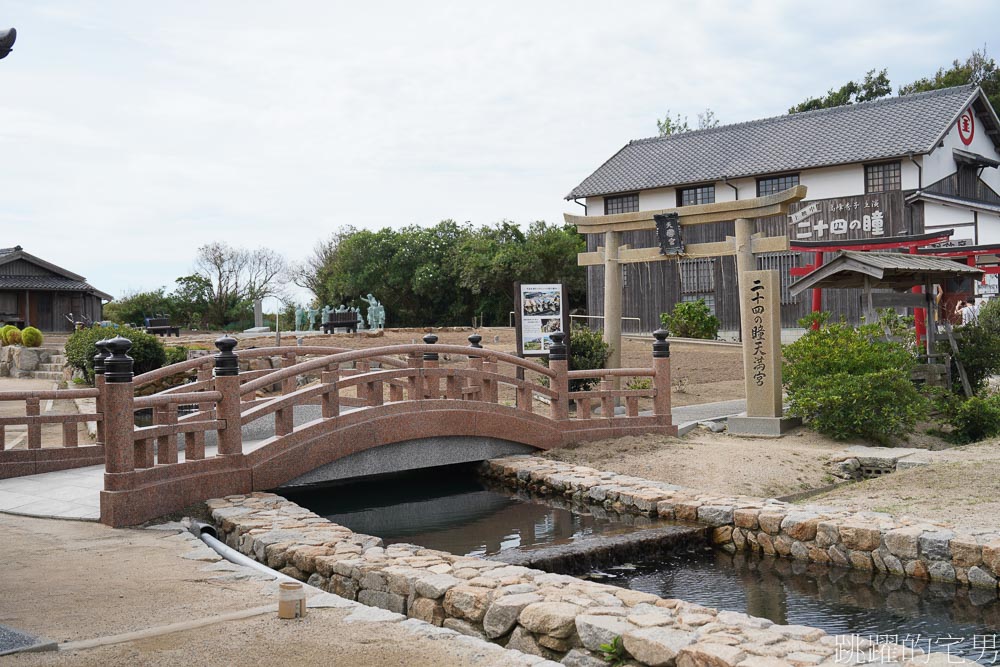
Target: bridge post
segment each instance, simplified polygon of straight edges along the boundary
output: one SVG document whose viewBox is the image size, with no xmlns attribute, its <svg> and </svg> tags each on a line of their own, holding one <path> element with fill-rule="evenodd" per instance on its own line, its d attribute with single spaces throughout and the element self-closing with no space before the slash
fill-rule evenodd
<svg viewBox="0 0 1000 667">
<path fill-rule="evenodd" d="M 470 354 L 468 358 L 468 364 L 470 369 L 481 373 L 483 370 L 483 358 L 479 356 L 475 356 Z M 484 381 L 480 374 L 478 381 L 478 386 L 473 393 L 468 394 L 468 400 L 483 400 L 484 394 Z M 481 343 L 482 337 L 478 334 L 473 334 L 468 337 L 471 349 L 482 349 Z M 471 387 L 477 380 L 473 377 L 468 384 Z M 461 383 L 464 389 L 467 383 Z"/>
<path fill-rule="evenodd" d="M 323 418 L 330 418 L 339 416 L 339 390 L 337 386 L 339 379 L 339 363 L 333 369 L 321 372 L 321 383 L 326 386 L 326 391 L 322 394 L 321 401 L 321 414 Z"/>
<path fill-rule="evenodd" d="M 667 341 L 668 331 L 659 329 L 653 332 L 655 340 L 653 344 L 653 366 L 654 374 L 653 383 L 655 388 L 654 405 L 654 412 L 655 416 L 666 419 L 667 426 L 671 423 L 671 398 L 670 394 L 671 388 L 670 351 L 669 341 Z"/>
<path fill-rule="evenodd" d="M 127 353 L 133 345 L 131 341 L 122 337 L 116 337 L 105 342 L 110 354 L 104 362 L 105 395 L 103 409 L 103 419 L 105 426 L 105 488 L 123 488 L 114 481 L 117 476 L 134 472 L 134 427 L 133 360 Z"/>
<path fill-rule="evenodd" d="M 558 394 L 552 404 L 552 419 L 557 420 L 569 420 L 569 414 L 568 347 L 565 343 L 566 334 L 562 332 L 553 332 L 550 336 L 553 343 L 549 350 L 549 368 L 556 373 L 551 383 L 551 387 Z"/>
<path fill-rule="evenodd" d="M 436 399 L 440 397 L 440 385 L 438 377 L 425 376 L 425 383 L 424 398 Z M 431 369 L 439 367 L 439 355 L 435 352 L 425 352 L 423 355 L 423 367 Z M 423 336 L 424 343 L 430 345 L 435 344 L 439 338 L 432 333 Z"/>
<path fill-rule="evenodd" d="M 292 432 L 293 428 L 293 407 L 281 408 L 275 411 L 275 435 L 286 435 Z M 282 381 L 281 386 L 282 395 L 286 395 L 296 390 L 296 377 L 290 377 Z M 282 354 L 282 368 L 287 368 L 296 364 L 296 357 L 294 352 L 290 352 Z"/>
<path fill-rule="evenodd" d="M 93 358 L 93 363 L 95 375 L 94 381 L 95 387 L 98 391 L 98 396 L 96 399 L 96 413 L 102 414 L 104 410 L 105 400 L 105 364 L 106 360 L 110 355 L 107 345 L 109 339 L 101 339 L 94 344 L 98 352 Z M 105 441 L 105 424 L 103 420 L 96 421 L 96 428 L 97 444 L 103 445 Z"/>
<path fill-rule="evenodd" d="M 226 426 L 218 431 L 218 456 L 242 455 L 241 412 L 241 404 L 238 355 L 233 352 L 237 344 L 236 340 L 228 336 L 222 336 L 215 341 L 215 345 L 220 352 L 215 355 L 214 378 L 215 390 L 223 394 L 217 405 L 217 419 L 225 421 Z"/>
<path fill-rule="evenodd" d="M 407 366 L 413 373 L 408 377 L 406 390 L 407 396 L 407 400 L 413 401 L 422 399 L 424 390 L 422 376 L 419 370 L 423 367 L 422 356 L 418 353 L 410 353 L 407 357 Z"/>
<path fill-rule="evenodd" d="M 185 460 L 199 460 L 205 458 L 205 431 L 195 431 L 182 434 L 184 441 Z M 212 379 L 212 369 L 207 367 L 199 367 L 197 371 L 197 382 L 207 382 Z M 204 413 L 213 409 L 213 403 L 199 403 L 197 410 Z"/>
</svg>

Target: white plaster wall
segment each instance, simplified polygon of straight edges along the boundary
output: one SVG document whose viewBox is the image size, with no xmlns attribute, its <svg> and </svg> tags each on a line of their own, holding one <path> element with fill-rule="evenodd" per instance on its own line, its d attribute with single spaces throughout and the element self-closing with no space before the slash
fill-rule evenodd
<svg viewBox="0 0 1000 667">
<path fill-rule="evenodd" d="M 979 243 L 983 245 L 1000 244 L 1000 215 L 990 214 L 979 212 Z"/>
<path fill-rule="evenodd" d="M 980 115 L 975 113 L 975 129 L 972 143 L 967 147 L 960 139 L 956 122 L 949 130 L 943 140 L 943 146 L 936 148 L 923 158 L 924 174 L 923 185 L 926 186 L 936 182 L 956 172 L 957 168 L 954 158 L 953 149 L 958 149 L 976 153 L 1000 161 L 1000 152 L 987 135 Z M 981 178 L 996 191 L 1000 193 L 1000 170 L 993 168 L 988 168 L 983 171 Z"/>
<path fill-rule="evenodd" d="M 657 188 L 659 189 L 645 190 L 640 192 L 639 199 L 639 206 L 640 210 L 658 210 L 677 207 L 676 192 L 675 188 Z"/>
<path fill-rule="evenodd" d="M 806 201 L 864 194 L 864 167 L 860 164 L 805 170 L 800 173 L 800 184 L 808 187 Z"/>
<path fill-rule="evenodd" d="M 928 232 L 933 231 L 932 227 L 945 227 L 962 224 L 972 223 L 975 218 L 973 211 L 968 208 L 929 202 L 925 202 L 925 228 Z M 975 240 L 975 229 L 971 227 L 955 227 L 955 232 L 951 239 L 955 240 L 966 239 Z"/>
</svg>

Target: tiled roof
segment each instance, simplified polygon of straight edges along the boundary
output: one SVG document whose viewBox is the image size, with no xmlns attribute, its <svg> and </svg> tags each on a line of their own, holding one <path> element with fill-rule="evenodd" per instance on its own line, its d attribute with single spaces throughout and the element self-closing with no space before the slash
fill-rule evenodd
<svg viewBox="0 0 1000 667">
<path fill-rule="evenodd" d="M 17 275 L 13 276 L 0 276 L 0 289 L 18 289 L 41 290 L 99 292 L 97 289 L 85 282 L 54 276 L 26 276 Z"/>
<path fill-rule="evenodd" d="M 630 142 L 569 193 L 567 199 L 713 181 L 898 157 L 906 155 L 927 153 L 973 99 L 978 88 L 968 85 L 834 108 L 793 114 Z"/>
</svg>

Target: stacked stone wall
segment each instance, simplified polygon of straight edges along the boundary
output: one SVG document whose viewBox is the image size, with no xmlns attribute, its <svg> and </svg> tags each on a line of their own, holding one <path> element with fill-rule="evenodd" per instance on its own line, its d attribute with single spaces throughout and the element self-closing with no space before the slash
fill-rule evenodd
<svg viewBox="0 0 1000 667">
<path fill-rule="evenodd" d="M 920 650 L 891 643 L 875 644 L 861 637 L 830 636 L 820 629 L 780 624 L 739 613 L 721 611 L 682 601 L 479 558 L 460 556 L 407 544 L 383 545 L 380 539 L 350 531 L 278 496 L 263 492 L 208 501 L 221 539 L 244 554 L 322 590 L 494 642 L 507 647 L 580 667 L 604 666 L 599 647 L 620 637 L 633 665 L 696 667 L 803 667 L 807 665 L 839 665 L 878 661 L 910 667 L 945 662 L 922 654 Z M 635 493 L 649 512 L 646 495 Z"/>
<path fill-rule="evenodd" d="M 995 526 L 964 534 L 945 524 L 897 517 L 882 513 L 856 512 L 743 496 L 716 496 L 673 485 L 540 458 L 523 456 L 490 460 L 483 465 L 483 474 L 542 495 L 563 496 L 579 502 L 604 504 L 607 508 L 712 526 L 712 544 L 730 552 L 747 551 L 811 562 L 943 582 L 998 589 L 1000 577 L 1000 533 Z"/>
</svg>

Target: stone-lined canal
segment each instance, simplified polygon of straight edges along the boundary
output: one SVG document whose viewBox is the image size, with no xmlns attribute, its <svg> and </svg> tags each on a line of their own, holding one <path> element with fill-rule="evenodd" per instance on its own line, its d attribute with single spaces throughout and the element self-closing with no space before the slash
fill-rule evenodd
<svg viewBox="0 0 1000 667">
<path fill-rule="evenodd" d="M 581 576 L 614 585 L 770 619 L 776 623 L 810 625 L 834 634 L 853 633 L 868 637 L 897 636 L 894 641 L 936 651 L 945 651 L 987 664 L 1000 664 L 1000 601 L 992 591 L 809 564 L 784 559 L 730 554 L 706 549 L 697 533 L 680 531 L 669 550 L 656 550 L 652 559 L 639 558 L 635 549 L 621 551 L 618 563 L 603 562 Z M 472 466 L 454 466 L 413 472 L 346 485 L 281 492 L 288 499 L 354 531 L 379 536 L 388 544 L 406 542 L 453 553 L 500 559 L 558 571 L 559 559 L 554 568 L 524 560 L 538 554 L 567 549 L 601 548 L 609 542 L 632 540 L 641 535 L 672 530 L 672 522 L 609 512 L 600 507 L 580 507 L 545 499 L 530 498 L 480 479 Z"/>
</svg>

